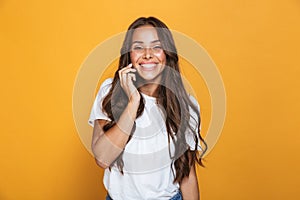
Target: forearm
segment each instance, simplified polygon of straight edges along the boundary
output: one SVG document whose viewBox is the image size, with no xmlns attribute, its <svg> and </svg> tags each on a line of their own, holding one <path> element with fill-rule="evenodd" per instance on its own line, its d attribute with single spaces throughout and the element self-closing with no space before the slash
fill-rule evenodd
<svg viewBox="0 0 300 200">
<path fill-rule="evenodd" d="M 121 115 L 117 123 L 107 131 L 96 138 L 92 145 L 92 150 L 97 161 L 101 163 L 101 167 L 107 167 L 118 157 L 125 147 L 132 129 L 133 127 L 136 116 L 137 109 L 139 104 L 130 102 L 125 109 Z"/>
<path fill-rule="evenodd" d="M 200 198 L 198 184 L 197 177 L 195 169 L 195 167 L 194 165 L 191 169 L 189 176 L 184 178 L 181 183 L 180 185 L 181 193 L 182 191 L 183 200 L 199 200 Z"/>
</svg>

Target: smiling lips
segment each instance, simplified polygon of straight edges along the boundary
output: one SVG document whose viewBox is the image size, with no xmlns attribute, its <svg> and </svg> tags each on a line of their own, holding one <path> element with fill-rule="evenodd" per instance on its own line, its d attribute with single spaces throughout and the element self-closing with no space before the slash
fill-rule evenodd
<svg viewBox="0 0 300 200">
<path fill-rule="evenodd" d="M 142 70 L 150 71 L 154 69 L 157 65 L 157 63 L 141 63 L 140 66 L 144 69 Z"/>
</svg>

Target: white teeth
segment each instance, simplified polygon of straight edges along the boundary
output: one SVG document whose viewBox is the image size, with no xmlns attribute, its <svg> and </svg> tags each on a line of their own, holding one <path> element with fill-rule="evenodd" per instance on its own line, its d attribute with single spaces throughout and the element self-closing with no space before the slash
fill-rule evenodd
<svg viewBox="0 0 300 200">
<path fill-rule="evenodd" d="M 157 65 L 152 63 L 150 64 L 141 64 L 142 67 L 147 68 L 151 68 L 156 66 Z"/>
</svg>

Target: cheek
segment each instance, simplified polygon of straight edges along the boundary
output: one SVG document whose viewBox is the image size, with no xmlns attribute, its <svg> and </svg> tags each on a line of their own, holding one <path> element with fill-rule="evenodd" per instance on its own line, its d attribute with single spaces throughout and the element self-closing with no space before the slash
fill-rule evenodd
<svg viewBox="0 0 300 200">
<path fill-rule="evenodd" d="M 130 53 L 131 64 L 132 62 L 133 64 L 137 62 L 138 58 L 138 56 L 133 53 Z"/>
<path fill-rule="evenodd" d="M 160 61 L 162 64 L 166 64 L 166 56 L 164 52 L 157 54 L 156 56 Z"/>
</svg>

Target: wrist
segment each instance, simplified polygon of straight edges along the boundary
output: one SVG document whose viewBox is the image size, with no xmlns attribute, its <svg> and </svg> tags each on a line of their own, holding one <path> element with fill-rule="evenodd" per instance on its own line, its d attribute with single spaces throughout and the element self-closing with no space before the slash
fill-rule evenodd
<svg viewBox="0 0 300 200">
<path fill-rule="evenodd" d="M 135 92 L 130 96 L 128 104 L 131 104 L 133 106 L 139 106 L 140 100 L 141 97 L 139 92 L 137 91 Z"/>
<path fill-rule="evenodd" d="M 140 100 L 136 99 L 137 100 L 130 100 L 128 103 L 127 107 L 129 112 L 132 113 L 136 113 L 136 111 L 137 111 L 139 106 Z"/>
</svg>

